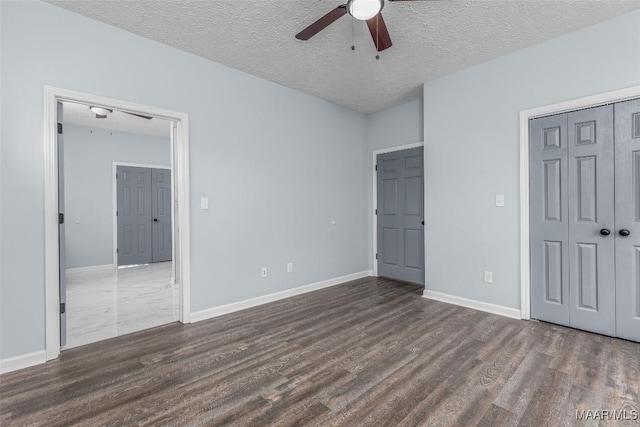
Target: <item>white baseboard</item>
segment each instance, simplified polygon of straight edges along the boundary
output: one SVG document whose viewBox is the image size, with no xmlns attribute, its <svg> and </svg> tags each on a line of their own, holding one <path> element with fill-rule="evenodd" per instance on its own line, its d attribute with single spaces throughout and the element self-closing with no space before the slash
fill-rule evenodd
<svg viewBox="0 0 640 427">
<path fill-rule="evenodd" d="M 69 274 L 88 272 L 98 271 L 105 270 L 113 269 L 115 268 L 114 264 L 108 264 L 104 265 L 100 265 L 92 266 L 85 267 L 71 268 L 66 269 L 66 273 Z"/>
<path fill-rule="evenodd" d="M 448 294 L 432 291 L 425 290 L 423 293 L 424 298 L 435 300 L 460 306 L 503 316 L 516 319 L 521 319 L 521 315 L 520 310 L 512 308 L 460 297 Z"/>
<path fill-rule="evenodd" d="M 0 373 L 2 374 L 33 366 L 36 365 L 41 364 L 46 362 L 46 351 L 44 350 L 39 351 L 0 360 Z"/>
<path fill-rule="evenodd" d="M 344 283 L 350 281 L 366 277 L 373 276 L 373 271 L 367 270 L 307 285 L 258 297 L 224 305 L 191 313 L 191 322 L 196 322 L 205 320 L 250 308 L 271 302 L 310 292 Z"/>
</svg>

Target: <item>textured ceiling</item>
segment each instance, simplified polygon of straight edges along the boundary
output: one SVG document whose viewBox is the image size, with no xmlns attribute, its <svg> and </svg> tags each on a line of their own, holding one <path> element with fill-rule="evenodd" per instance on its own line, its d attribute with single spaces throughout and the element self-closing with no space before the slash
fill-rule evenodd
<svg viewBox="0 0 640 427">
<path fill-rule="evenodd" d="M 374 112 L 407 101 L 420 98 L 422 83 L 566 33 L 640 8 L 640 0 L 457 0 L 398 2 L 386 2 L 383 12 L 394 45 L 375 59 L 376 53 L 365 23 L 345 16 L 308 41 L 296 40 L 294 35 L 343 1 L 337 0 L 154 0 L 120 1 L 52 0 L 51 3 L 137 34 L 255 75 L 365 113 Z M 356 49 L 352 52 L 352 32 Z"/>
<path fill-rule="evenodd" d="M 90 110 L 88 105 L 81 104 L 70 102 L 63 102 L 63 119 L 64 123 L 74 124 L 118 131 L 163 137 L 170 138 L 170 122 L 164 119 L 156 118 L 149 120 L 135 116 L 115 110 L 105 118 L 100 119 L 96 118 L 94 113 Z"/>
</svg>

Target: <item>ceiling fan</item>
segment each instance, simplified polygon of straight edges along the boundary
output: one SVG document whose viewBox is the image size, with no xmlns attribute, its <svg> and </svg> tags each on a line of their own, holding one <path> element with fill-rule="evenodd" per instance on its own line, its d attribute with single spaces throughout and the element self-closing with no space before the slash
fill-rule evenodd
<svg viewBox="0 0 640 427">
<path fill-rule="evenodd" d="M 96 119 L 102 119 L 107 118 L 109 114 L 112 114 L 113 110 L 101 107 L 89 106 L 89 108 L 95 115 Z M 141 118 L 148 120 L 150 120 L 154 117 L 124 111 L 120 111 L 120 112 Z"/>
<path fill-rule="evenodd" d="M 296 35 L 295 37 L 300 40 L 308 40 L 341 17 L 348 13 L 357 20 L 366 21 L 374 43 L 378 52 L 382 51 L 392 46 L 392 42 L 381 12 L 384 6 L 384 0 L 348 0 L 346 4 L 341 5 L 329 12 Z M 416 0 L 388 0 L 391 1 L 418 1 Z"/>
</svg>

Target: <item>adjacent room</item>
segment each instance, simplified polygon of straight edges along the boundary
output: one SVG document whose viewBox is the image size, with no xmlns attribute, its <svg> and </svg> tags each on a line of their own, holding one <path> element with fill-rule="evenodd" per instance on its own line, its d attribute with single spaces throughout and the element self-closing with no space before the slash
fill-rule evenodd
<svg viewBox="0 0 640 427">
<path fill-rule="evenodd" d="M 0 7 L 0 422 L 2 426 L 139 425 L 487 426 L 640 425 L 640 0 L 253 0 L 3 1 Z"/>
<path fill-rule="evenodd" d="M 64 213 L 59 222 L 60 245 L 60 301 L 65 304 L 60 326 L 61 348 L 71 348 L 179 320 L 179 292 L 174 279 L 171 202 L 171 123 L 166 120 L 71 102 L 63 102 L 58 120 L 63 125 L 58 140 L 58 178 L 59 210 Z"/>
</svg>

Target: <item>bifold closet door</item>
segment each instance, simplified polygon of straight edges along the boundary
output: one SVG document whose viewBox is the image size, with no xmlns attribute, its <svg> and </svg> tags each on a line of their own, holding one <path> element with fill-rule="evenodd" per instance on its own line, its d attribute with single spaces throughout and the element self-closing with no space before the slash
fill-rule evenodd
<svg viewBox="0 0 640 427">
<path fill-rule="evenodd" d="M 568 193 L 569 268 L 570 326 L 615 337 L 615 248 L 614 185 L 614 155 L 613 106 L 610 105 L 568 113 Z"/>
<path fill-rule="evenodd" d="M 530 240 L 531 274 L 531 318 L 543 320 L 566 326 L 570 325 L 569 295 L 568 226 L 568 201 L 567 164 L 568 160 L 567 139 L 567 114 L 563 114 L 531 120 L 529 124 L 530 140 Z"/>
<path fill-rule="evenodd" d="M 617 336 L 623 338 L 640 342 L 640 99 L 615 104 L 616 170 L 616 228 L 615 232 L 616 244 L 616 316 Z"/>
<path fill-rule="evenodd" d="M 530 120 L 530 234 L 531 256 L 531 317 L 537 319 L 609 335 L 615 335 L 615 292 L 613 166 L 613 106 L 596 108 Z"/>
</svg>

